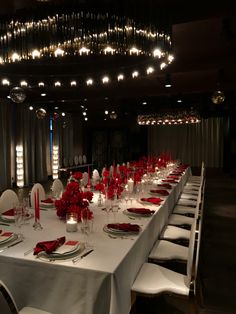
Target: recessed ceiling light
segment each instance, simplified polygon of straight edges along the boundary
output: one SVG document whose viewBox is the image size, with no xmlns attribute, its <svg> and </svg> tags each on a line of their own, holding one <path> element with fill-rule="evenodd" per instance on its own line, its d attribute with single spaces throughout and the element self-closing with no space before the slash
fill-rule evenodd
<svg viewBox="0 0 236 314">
<path fill-rule="evenodd" d="M 141 105 L 147 105 L 147 102 L 145 101 L 141 103 L 143 104 Z"/>
<path fill-rule="evenodd" d="M 46 96 L 46 93 L 41 93 L 41 96 L 44 97 Z"/>
</svg>

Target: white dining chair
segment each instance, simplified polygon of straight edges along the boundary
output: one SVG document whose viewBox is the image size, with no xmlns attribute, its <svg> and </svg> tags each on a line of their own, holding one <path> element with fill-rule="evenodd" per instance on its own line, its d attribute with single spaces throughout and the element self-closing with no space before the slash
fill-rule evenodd
<svg viewBox="0 0 236 314">
<path fill-rule="evenodd" d="M 3 282 L 4 281 L 0 280 L 0 309 L 1 314 L 52 314 L 52 313 L 42 310 L 32 307 L 27 306 L 20 309 L 19 310 L 13 297 L 13 296 L 8 288 Z"/>
<path fill-rule="evenodd" d="M 164 240 L 171 241 L 178 244 L 180 243 L 187 246 L 188 245 L 191 233 L 190 230 L 184 229 L 183 228 L 171 225 L 166 225 L 161 233 L 159 237 L 159 239 Z"/>
<path fill-rule="evenodd" d="M 14 191 L 10 189 L 6 189 L 2 194 L 0 198 L 0 214 L 6 210 L 13 208 L 15 206 L 19 205 L 19 199 L 15 191 Z"/>
<path fill-rule="evenodd" d="M 87 172 L 83 172 L 82 178 L 81 181 L 82 186 L 87 186 L 88 182 L 88 173 Z"/>
<path fill-rule="evenodd" d="M 153 297 L 157 296 L 161 294 L 176 295 L 183 297 L 188 297 L 191 301 L 195 291 L 193 286 L 196 279 L 194 271 L 197 266 L 194 260 L 195 240 L 195 230 L 196 226 L 193 223 L 191 230 L 191 235 L 189 243 L 186 274 L 184 274 L 177 272 L 156 264 L 145 262 L 141 267 L 133 284 L 131 288 L 131 297 L 134 301 L 138 295 L 149 297 Z"/>
<path fill-rule="evenodd" d="M 59 179 L 55 179 L 52 184 L 51 191 L 52 189 L 53 194 L 56 198 L 60 197 L 60 196 L 63 192 L 64 191 L 64 187 L 62 181 Z"/>
<path fill-rule="evenodd" d="M 168 223 L 170 225 L 186 228 L 191 228 L 191 226 L 194 221 L 195 217 L 190 217 L 183 215 L 176 214 L 172 214 L 169 216 Z"/>
<path fill-rule="evenodd" d="M 34 200 L 35 192 L 36 194 L 38 190 L 39 192 L 39 202 L 43 200 L 45 200 L 45 194 L 46 196 L 44 188 L 40 183 L 35 183 L 32 188 L 31 191 L 30 197 L 31 205 L 32 208 L 35 209 L 35 198 Z"/>
</svg>

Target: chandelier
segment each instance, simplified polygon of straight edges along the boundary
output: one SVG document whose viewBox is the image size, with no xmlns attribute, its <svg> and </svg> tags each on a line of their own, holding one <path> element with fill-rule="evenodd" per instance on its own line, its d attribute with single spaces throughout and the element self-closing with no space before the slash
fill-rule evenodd
<svg viewBox="0 0 236 314">
<path fill-rule="evenodd" d="M 171 111 L 173 112 L 161 113 L 156 113 L 150 114 L 138 115 L 137 119 L 137 123 L 140 125 L 175 125 L 188 124 L 199 123 L 201 120 L 200 116 L 198 112 L 194 110 L 182 110 L 184 111 L 176 110 Z"/>
<path fill-rule="evenodd" d="M 127 17 L 106 13 L 101 14 L 88 12 L 72 12 L 67 14 L 56 14 L 39 19 L 33 18 L 28 20 L 14 19 L 0 24 L 0 64 L 1 72 L 0 81 L 3 86 L 18 85 L 25 88 L 39 87 L 40 88 L 50 86 L 55 88 L 66 86 L 75 87 L 79 85 L 91 86 L 98 83 L 107 84 L 113 81 L 120 82 L 127 78 L 134 79 L 151 74 L 155 71 L 164 69 L 175 59 L 171 53 L 172 46 L 170 34 L 165 31 L 159 31 L 155 25 L 141 23 Z M 62 60 L 65 60 L 61 73 L 50 73 L 48 81 L 42 73 L 38 74 L 34 65 L 44 65 L 48 67 L 52 65 L 62 66 Z M 80 65 L 78 70 L 74 68 L 74 72 L 70 72 L 66 67 L 67 63 Z M 32 67 L 31 72 L 27 77 L 26 69 Z M 13 70 L 16 64 L 23 67 L 17 67 L 17 71 Z M 93 67 L 92 62 L 95 62 Z"/>
</svg>

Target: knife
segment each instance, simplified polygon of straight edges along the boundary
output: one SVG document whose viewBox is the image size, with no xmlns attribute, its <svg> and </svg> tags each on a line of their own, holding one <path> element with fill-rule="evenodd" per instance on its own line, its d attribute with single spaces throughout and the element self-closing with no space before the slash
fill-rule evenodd
<svg viewBox="0 0 236 314">
<path fill-rule="evenodd" d="M 86 252 L 80 256 L 73 259 L 72 260 L 73 263 L 75 263 L 80 260 L 87 256 L 89 254 L 95 250 L 93 249 L 90 250 Z"/>
<path fill-rule="evenodd" d="M 1 249 L 0 248 L 0 253 L 4 251 L 4 250 L 14 246 L 18 244 L 19 243 L 23 242 L 23 239 L 19 240 L 13 243 L 8 245 L 9 246 L 6 246 Z"/>
</svg>

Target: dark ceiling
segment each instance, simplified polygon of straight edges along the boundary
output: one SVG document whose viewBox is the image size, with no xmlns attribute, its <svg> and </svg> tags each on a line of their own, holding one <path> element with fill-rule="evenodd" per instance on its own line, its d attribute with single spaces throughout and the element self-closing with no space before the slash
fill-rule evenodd
<svg viewBox="0 0 236 314">
<path fill-rule="evenodd" d="M 73 1 L 49 1 L 11 0 L 5 1 L 1 10 L 2 19 L 13 14 L 20 16 L 34 12 L 44 12 L 48 14 L 62 5 L 64 11 L 67 7 L 88 8 L 92 5 L 105 11 L 110 10 L 147 21 L 161 21 L 161 25 L 171 25 L 173 45 L 173 52 L 175 60 L 168 69 L 172 82 L 172 88 L 164 88 L 166 72 L 160 71 L 147 77 L 127 80 L 121 83 L 115 83 L 105 86 L 78 86 L 74 88 L 64 86 L 60 88 L 46 88 L 47 96 L 42 99 L 39 89 L 28 89 L 26 101 L 36 104 L 46 104 L 52 108 L 57 104 L 63 110 L 77 114 L 81 114 L 81 105 L 85 105 L 88 109 L 89 119 L 92 123 L 102 121 L 104 117 L 104 109 L 116 110 L 118 114 L 117 121 L 121 116 L 123 120 L 139 113 L 156 111 L 164 107 L 178 106 L 197 107 L 204 116 L 228 114 L 235 111 L 236 105 L 236 18 L 236 6 L 227 1 L 220 5 L 199 1 L 193 4 L 188 1 L 168 1 L 162 0 L 130 1 L 119 1 L 105 0 L 96 2 L 83 0 Z M 47 76 L 62 75 L 70 80 L 79 70 L 78 65 L 74 63 L 64 65 L 54 62 L 54 64 L 38 64 L 33 67 L 23 64 L 2 69 L 1 75 L 12 72 L 22 77 L 34 77 L 36 72 L 41 75 L 46 72 Z M 219 88 L 224 91 L 226 97 L 223 105 L 219 106 L 214 105 L 211 100 L 212 93 Z M 1 88 L 2 97 L 6 97 L 9 93 L 8 88 Z M 184 102 L 180 105 L 176 100 L 181 97 Z M 113 66 L 106 61 L 106 66 Z"/>
</svg>

